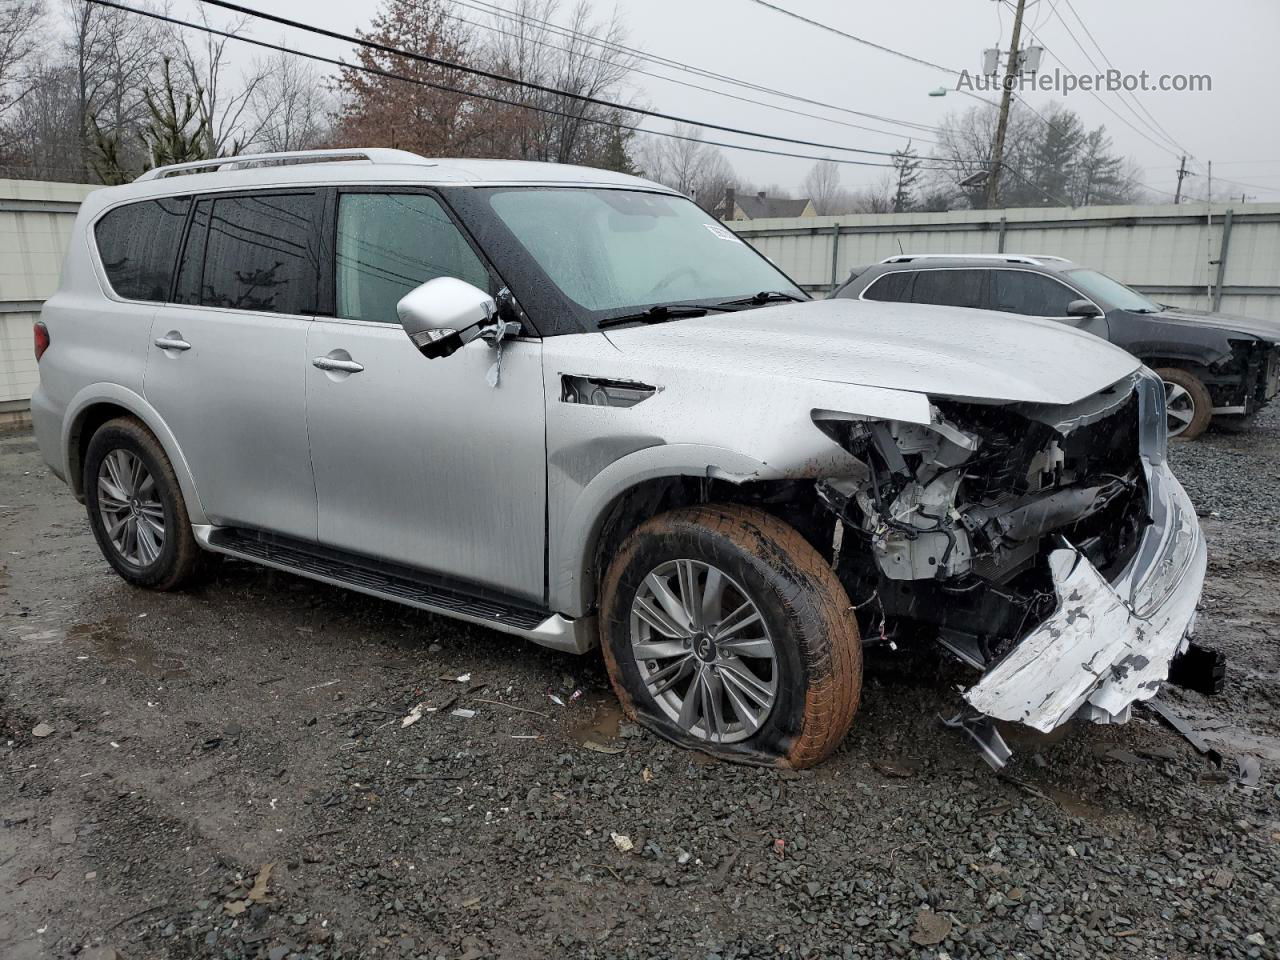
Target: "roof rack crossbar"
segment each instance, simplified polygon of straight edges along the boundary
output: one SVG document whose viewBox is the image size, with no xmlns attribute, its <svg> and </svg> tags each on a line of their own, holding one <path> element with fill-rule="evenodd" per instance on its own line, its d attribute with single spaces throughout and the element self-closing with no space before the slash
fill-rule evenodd
<svg viewBox="0 0 1280 960">
<path fill-rule="evenodd" d="M 334 162 L 403 163 L 424 164 L 430 162 L 417 154 L 407 151 L 385 148 L 360 148 L 356 149 L 325 149 L 236 155 L 160 166 L 145 172 L 136 178 L 135 182 L 160 179 L 178 175 L 205 172 L 213 172 L 225 169 L 242 169 L 263 166 Z"/>
</svg>

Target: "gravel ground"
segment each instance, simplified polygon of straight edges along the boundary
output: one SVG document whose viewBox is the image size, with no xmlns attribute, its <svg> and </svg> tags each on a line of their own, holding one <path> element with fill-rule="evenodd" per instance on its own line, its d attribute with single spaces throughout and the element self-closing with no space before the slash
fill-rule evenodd
<svg viewBox="0 0 1280 960">
<path fill-rule="evenodd" d="M 1076 725 L 1047 738 L 1010 730 L 1017 758 L 1000 777 L 939 721 L 964 674 L 928 655 L 886 654 L 870 658 L 862 711 L 840 752 L 803 775 L 717 764 L 622 724 L 599 659 L 553 654 L 495 634 L 235 562 L 223 565 L 213 582 L 189 594 L 159 595 L 127 588 L 100 558 L 79 506 L 43 466 L 29 434 L 0 440 L 0 958 L 481 957 L 1277 957 L 1280 920 L 1280 416 L 1270 414 L 1249 435 L 1211 434 L 1172 455 L 1202 514 L 1211 554 L 1200 635 L 1231 656 L 1227 692 L 1212 698 L 1170 689 L 1162 697 L 1201 727 L 1226 759 L 1218 768 L 1145 712 L 1123 727 Z M 1259 759 L 1262 779 L 1253 790 L 1237 781 L 1239 757 Z M 402 721 L 419 702 L 429 707 L 408 727 Z"/>
</svg>

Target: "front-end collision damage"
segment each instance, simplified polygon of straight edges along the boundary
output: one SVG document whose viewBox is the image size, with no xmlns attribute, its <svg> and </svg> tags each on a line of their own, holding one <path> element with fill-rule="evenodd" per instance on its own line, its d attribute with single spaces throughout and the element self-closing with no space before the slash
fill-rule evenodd
<svg viewBox="0 0 1280 960">
<path fill-rule="evenodd" d="M 854 597 L 875 595 L 884 615 L 934 626 L 942 646 L 983 675 L 962 694 L 971 710 L 949 722 L 971 737 L 992 766 L 1002 766 L 1009 754 L 990 720 L 1014 721 L 1047 732 L 1078 716 L 1096 722 L 1124 722 L 1134 701 L 1153 697 L 1168 675 L 1170 661 L 1187 646 L 1204 575 L 1205 549 L 1192 506 L 1165 462 L 1163 388 L 1157 377 L 1143 370 L 1084 400 L 1068 405 L 980 405 L 935 398 L 929 424 L 874 421 L 818 409 L 813 421 L 863 463 L 863 472 L 819 482 L 820 498 L 866 549 L 850 551 L 844 539 L 837 567 Z"/>
</svg>

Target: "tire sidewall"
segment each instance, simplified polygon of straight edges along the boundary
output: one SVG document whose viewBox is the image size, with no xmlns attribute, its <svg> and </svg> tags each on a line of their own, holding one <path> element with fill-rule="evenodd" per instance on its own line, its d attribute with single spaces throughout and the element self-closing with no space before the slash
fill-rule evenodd
<svg viewBox="0 0 1280 960">
<path fill-rule="evenodd" d="M 1179 367 L 1156 368 L 1156 372 L 1164 382 L 1176 384 L 1188 393 L 1194 407 L 1193 418 L 1182 432 L 1169 438 L 1175 441 L 1189 441 L 1194 440 L 1204 433 L 1213 418 L 1212 409 L 1212 398 L 1207 388 L 1195 373 Z"/>
<path fill-rule="evenodd" d="M 86 453 L 83 480 L 86 507 L 92 531 L 105 558 L 123 579 L 141 586 L 152 586 L 164 582 L 172 573 L 178 562 L 180 524 L 186 522 L 185 511 L 181 510 L 171 482 L 168 464 L 160 460 L 150 444 L 142 442 L 135 431 L 110 422 L 98 430 L 91 439 Z M 140 566 L 132 563 L 121 556 L 106 531 L 99 507 L 97 480 L 102 462 L 108 454 L 118 449 L 127 451 L 141 460 L 153 479 L 164 512 L 165 524 L 164 542 L 159 556 L 150 565 Z"/>
<path fill-rule="evenodd" d="M 681 746 L 713 751 L 719 756 L 751 762 L 771 762 L 787 753 L 792 742 L 802 734 L 805 712 L 805 698 L 810 680 L 807 660 L 801 649 L 804 631 L 782 599 L 788 586 L 794 594 L 799 584 L 787 581 L 784 564 L 776 567 L 748 554 L 731 541 L 708 530 L 682 524 L 673 532 L 636 531 L 623 547 L 616 561 L 625 565 L 604 599 L 602 614 L 602 642 L 613 673 L 625 690 L 619 691 L 627 708 L 656 732 Z M 661 709 L 645 686 L 641 671 L 631 650 L 631 605 L 645 577 L 661 564 L 676 559 L 691 559 L 714 565 L 738 583 L 758 609 L 775 647 L 777 680 L 775 703 L 761 728 L 746 739 L 733 743 L 712 743 L 685 732 Z"/>
</svg>

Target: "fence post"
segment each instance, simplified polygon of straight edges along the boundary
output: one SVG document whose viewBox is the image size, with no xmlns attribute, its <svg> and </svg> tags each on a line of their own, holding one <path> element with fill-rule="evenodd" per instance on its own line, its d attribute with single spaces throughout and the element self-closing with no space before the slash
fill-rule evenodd
<svg viewBox="0 0 1280 960">
<path fill-rule="evenodd" d="M 1233 216 L 1233 210 L 1228 208 L 1224 218 L 1220 243 L 1219 256 L 1217 260 L 1217 273 L 1212 302 L 1212 311 L 1217 312 L 1220 308 L 1223 293 L 1222 293 L 1228 257 L 1229 245 Z"/>
<path fill-rule="evenodd" d="M 999 222 L 998 243 L 998 253 L 1005 253 L 1005 243 L 1007 224 L 1007 220 L 1006 216 L 1002 215 Z"/>
<path fill-rule="evenodd" d="M 839 283 L 838 264 L 839 245 L 840 235 L 840 224 L 837 223 L 832 226 L 831 279 L 831 291 L 834 291 Z"/>
</svg>

